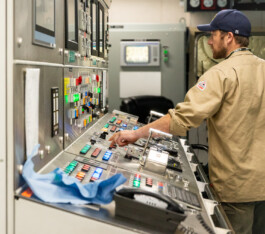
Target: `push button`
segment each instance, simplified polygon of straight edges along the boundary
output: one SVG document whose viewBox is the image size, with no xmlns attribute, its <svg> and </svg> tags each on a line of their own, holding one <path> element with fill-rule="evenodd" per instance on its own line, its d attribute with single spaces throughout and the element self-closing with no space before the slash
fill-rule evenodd
<svg viewBox="0 0 265 234">
<path fill-rule="evenodd" d="M 112 152 L 110 151 L 106 151 L 102 159 L 102 160 L 107 161 L 109 160 L 112 154 Z"/>
<path fill-rule="evenodd" d="M 110 130 L 111 132 L 115 132 L 115 131 L 117 127 L 115 126 L 113 126 Z"/>
<path fill-rule="evenodd" d="M 97 180 L 101 177 L 103 170 L 102 168 L 96 168 L 94 172 L 93 173 L 92 177 L 90 179 L 91 182 L 93 182 Z"/>
<path fill-rule="evenodd" d="M 90 150 L 91 146 L 87 144 L 81 149 L 80 154 L 85 154 Z"/>
<path fill-rule="evenodd" d="M 141 175 L 139 174 L 135 174 L 133 182 L 133 187 L 138 187 L 136 188 L 140 187 L 141 181 Z"/>
<path fill-rule="evenodd" d="M 116 124 L 119 125 L 122 123 L 122 120 L 117 120 Z"/>
<path fill-rule="evenodd" d="M 138 126 L 134 126 L 133 129 L 134 130 L 136 130 L 140 128 Z"/>
<path fill-rule="evenodd" d="M 117 146 L 115 143 L 111 143 L 109 147 L 110 150 L 114 148 L 115 150 Z"/>
<path fill-rule="evenodd" d="M 100 155 L 101 149 L 100 148 L 96 148 L 92 154 L 90 155 L 93 157 L 98 157 L 99 153 Z"/>
<path fill-rule="evenodd" d="M 90 165 L 86 164 L 84 166 L 83 164 L 82 171 L 88 172 L 90 168 Z"/>
<path fill-rule="evenodd" d="M 152 187 L 153 184 L 153 180 L 150 178 L 146 178 L 146 186 L 151 187 Z"/>
<path fill-rule="evenodd" d="M 108 122 L 113 123 L 114 123 L 116 119 L 116 117 L 112 117 L 112 119 Z"/>
</svg>

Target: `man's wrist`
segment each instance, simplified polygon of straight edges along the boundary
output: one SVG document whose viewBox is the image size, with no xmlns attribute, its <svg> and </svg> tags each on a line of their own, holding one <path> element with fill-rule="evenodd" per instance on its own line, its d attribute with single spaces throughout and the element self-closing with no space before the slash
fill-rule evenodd
<svg viewBox="0 0 265 234">
<path fill-rule="evenodd" d="M 144 138 L 143 133 L 141 128 L 133 131 L 134 135 L 135 138 L 140 139 L 138 138 L 143 138 L 143 136 Z"/>
</svg>

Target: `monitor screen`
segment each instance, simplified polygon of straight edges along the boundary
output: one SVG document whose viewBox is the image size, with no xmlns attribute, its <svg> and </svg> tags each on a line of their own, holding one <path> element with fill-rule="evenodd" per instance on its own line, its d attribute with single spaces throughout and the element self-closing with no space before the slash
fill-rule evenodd
<svg viewBox="0 0 265 234">
<path fill-rule="evenodd" d="M 34 12 L 33 31 L 34 29 L 33 38 L 33 43 L 36 44 L 49 47 L 55 48 L 55 0 L 49 0 L 43 1 L 39 0 L 35 0 L 34 3 Z"/>
<path fill-rule="evenodd" d="M 130 45 L 125 47 L 125 62 L 127 63 L 140 64 L 144 64 L 149 63 L 149 46 L 145 45 Z"/>
<path fill-rule="evenodd" d="M 99 52 L 102 53 L 103 53 L 103 44 L 104 46 L 103 42 L 104 28 L 104 16 L 103 11 L 100 7 L 99 9 L 99 25 L 100 29 L 99 38 L 100 45 L 99 46 Z"/>
<path fill-rule="evenodd" d="M 76 36 L 76 30 L 75 32 L 76 28 L 75 15 L 75 0 L 68 0 L 68 40 L 71 41 L 77 41 Z"/>
<path fill-rule="evenodd" d="M 36 24 L 41 27 L 51 31 L 54 32 L 55 30 L 55 19 L 54 15 L 55 9 L 55 5 L 54 0 L 47 0 L 43 1 L 39 0 L 36 0 Z"/>
<path fill-rule="evenodd" d="M 97 17 L 97 6 L 94 2 L 92 5 L 92 33 L 93 49 L 97 50 L 96 49 L 96 45 L 97 35 L 97 19 L 96 21 Z M 94 47 L 95 44 L 95 49 Z"/>
</svg>

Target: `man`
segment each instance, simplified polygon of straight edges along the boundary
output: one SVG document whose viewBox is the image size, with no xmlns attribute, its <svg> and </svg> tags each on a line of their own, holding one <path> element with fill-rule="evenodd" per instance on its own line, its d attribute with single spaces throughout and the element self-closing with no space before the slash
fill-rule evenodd
<svg viewBox="0 0 265 234">
<path fill-rule="evenodd" d="M 179 103 L 174 109 L 170 109 L 168 114 L 158 120 L 135 131 L 122 131 L 109 138 L 120 146 L 135 142 L 139 138 L 148 136 L 149 127 L 182 136 L 192 127 L 198 127 L 204 119 L 207 119 L 209 139 L 209 172 L 210 180 L 236 233 L 265 233 L 265 184 L 263 180 L 265 173 L 265 61 L 253 55 L 247 47 L 251 29 L 250 23 L 246 16 L 237 10 L 223 10 L 218 13 L 209 25 L 198 25 L 199 30 L 212 32 L 208 42 L 212 49 L 214 58 L 225 58 L 225 60 L 208 70 L 205 74 L 201 76 L 197 84 L 189 90 L 183 103 Z"/>
</svg>

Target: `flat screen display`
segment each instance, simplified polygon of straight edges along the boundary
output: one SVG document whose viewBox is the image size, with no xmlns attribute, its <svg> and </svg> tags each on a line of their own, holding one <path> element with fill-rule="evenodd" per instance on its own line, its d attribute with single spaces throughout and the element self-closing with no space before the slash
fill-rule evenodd
<svg viewBox="0 0 265 234">
<path fill-rule="evenodd" d="M 145 45 L 131 45 L 125 47 L 125 61 L 126 63 L 139 64 L 144 64 L 149 63 L 149 46 Z"/>
<path fill-rule="evenodd" d="M 54 16 L 55 8 L 55 4 L 54 0 L 46 0 L 44 1 L 40 0 L 36 0 L 36 25 L 53 32 L 55 31 L 55 14 Z"/>
</svg>

